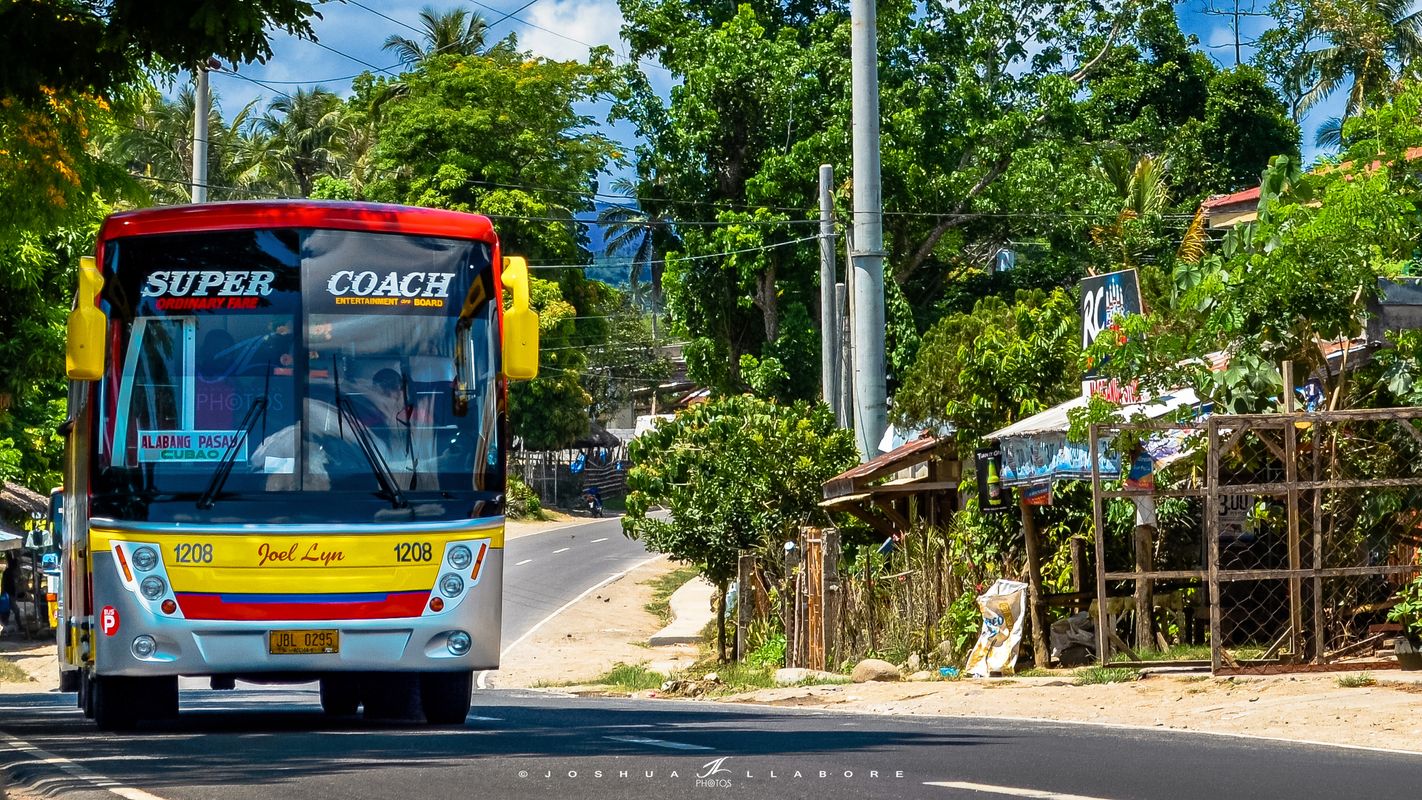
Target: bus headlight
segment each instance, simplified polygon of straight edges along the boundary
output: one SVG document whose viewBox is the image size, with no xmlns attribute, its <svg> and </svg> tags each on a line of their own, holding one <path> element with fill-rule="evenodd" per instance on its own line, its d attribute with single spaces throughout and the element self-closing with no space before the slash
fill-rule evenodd
<svg viewBox="0 0 1422 800">
<path fill-rule="evenodd" d="M 146 659 L 153 655 L 156 650 L 156 642 L 152 636 L 144 634 L 136 637 L 132 642 L 131 649 L 134 656 L 141 659 Z"/>
<path fill-rule="evenodd" d="M 466 632 L 462 631 L 456 631 L 449 634 L 447 641 L 447 648 L 451 654 L 458 656 L 463 655 L 469 651 L 472 644 L 471 636 Z"/>
<path fill-rule="evenodd" d="M 472 561 L 472 554 L 469 548 L 463 545 L 457 545 L 450 549 L 448 555 L 448 560 L 450 565 L 459 571 L 468 568 Z"/>
<path fill-rule="evenodd" d="M 446 573 L 440 580 L 439 586 L 441 593 L 450 598 L 458 596 L 464 590 L 464 581 L 459 575 L 452 573 Z"/>
<path fill-rule="evenodd" d="M 166 591 L 166 585 L 160 577 L 156 576 L 149 576 L 140 583 L 140 592 L 142 596 L 149 600 L 156 600 L 162 596 Z"/>
<path fill-rule="evenodd" d="M 139 571 L 143 572 L 147 572 L 153 569 L 158 563 L 158 553 L 151 547 L 143 546 L 134 550 L 132 558 L 134 567 Z"/>
</svg>

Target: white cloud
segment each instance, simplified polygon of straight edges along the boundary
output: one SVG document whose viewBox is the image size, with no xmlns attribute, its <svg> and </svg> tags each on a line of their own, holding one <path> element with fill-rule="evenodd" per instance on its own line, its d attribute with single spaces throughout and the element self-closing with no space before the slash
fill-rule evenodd
<svg viewBox="0 0 1422 800">
<path fill-rule="evenodd" d="M 610 45 L 616 53 L 625 55 L 626 49 L 619 36 L 623 18 L 615 0 L 542 0 L 519 14 L 529 25 L 514 24 L 519 32 L 520 46 L 542 56 L 558 60 L 586 60 L 589 49 L 586 45 Z"/>
</svg>

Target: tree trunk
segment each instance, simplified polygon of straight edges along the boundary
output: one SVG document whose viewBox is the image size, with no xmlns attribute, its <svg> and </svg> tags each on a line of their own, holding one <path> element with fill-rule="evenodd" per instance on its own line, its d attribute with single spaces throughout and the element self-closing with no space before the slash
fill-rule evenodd
<svg viewBox="0 0 1422 800">
<path fill-rule="evenodd" d="M 728 587 L 726 580 L 722 580 L 717 585 L 716 607 L 717 627 L 717 642 L 718 662 L 724 663 L 728 660 L 726 656 L 726 627 L 725 622 L 726 598 Z"/>
</svg>

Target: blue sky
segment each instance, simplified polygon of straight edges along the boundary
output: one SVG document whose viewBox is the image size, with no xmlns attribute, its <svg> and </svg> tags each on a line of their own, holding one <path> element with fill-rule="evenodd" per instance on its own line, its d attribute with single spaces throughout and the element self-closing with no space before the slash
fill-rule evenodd
<svg viewBox="0 0 1422 800">
<path fill-rule="evenodd" d="M 626 50 L 618 35 L 623 21 L 615 0 L 487 0 L 481 2 L 450 0 L 357 0 L 372 10 L 348 3 L 329 2 L 319 6 L 324 19 L 312 21 L 320 44 L 280 34 L 273 42 L 274 57 L 265 64 L 241 65 L 239 75 L 269 84 L 267 88 L 237 76 L 215 73 L 211 84 L 228 116 L 259 96 L 263 103 L 296 85 L 320 85 L 344 95 L 349 89 L 351 77 L 373 66 L 396 68 L 396 59 L 380 47 L 391 33 L 418 38 L 412 30 L 380 17 L 379 13 L 417 28 L 420 8 L 432 4 L 439 9 L 462 5 L 496 23 L 490 34 L 496 39 L 515 32 L 522 48 L 555 59 L 580 59 L 586 56 L 589 44 L 606 44 L 625 56 Z M 1234 65 L 1234 38 L 1228 17 L 1208 13 L 1206 6 L 1212 0 L 1187 0 L 1176 7 L 1184 31 L 1199 38 L 1199 47 L 1223 67 Z M 1313 133 L 1320 121 L 1339 112 L 1342 100 L 1340 95 L 1314 109 L 1304 124 L 1303 147 L 1306 162 L 1313 157 Z M 1241 38 L 1247 43 L 1268 27 L 1269 18 L 1243 17 Z M 633 141 L 634 133 L 625 123 L 603 130 L 610 138 L 628 145 Z M 655 87 L 665 94 L 671 81 L 665 70 L 650 68 L 645 71 Z M 1241 0 L 1241 10 L 1264 10 L 1267 0 Z M 602 121 L 606 109 L 590 108 L 585 110 Z M 1216 7 L 1233 9 L 1233 0 L 1217 0 Z M 1247 61 L 1253 50 L 1245 44 L 1243 57 Z"/>
</svg>

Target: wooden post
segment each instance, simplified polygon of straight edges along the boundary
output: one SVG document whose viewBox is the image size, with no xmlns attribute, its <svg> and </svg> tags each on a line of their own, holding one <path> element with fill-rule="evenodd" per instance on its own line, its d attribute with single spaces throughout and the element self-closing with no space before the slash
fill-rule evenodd
<svg viewBox="0 0 1422 800">
<path fill-rule="evenodd" d="M 736 641 L 735 655 L 738 662 L 744 660 L 748 647 L 748 631 L 751 624 L 756 591 L 753 585 L 755 565 L 755 557 L 753 553 L 741 550 L 738 560 L 738 575 Z"/>
<path fill-rule="evenodd" d="M 824 587 L 824 563 L 823 532 L 818 529 L 807 529 L 804 541 L 806 553 L 805 569 L 807 613 L 806 662 L 811 669 L 825 670 Z"/>
<path fill-rule="evenodd" d="M 1222 666 L 1223 648 L 1220 599 L 1219 563 L 1220 559 L 1219 524 L 1221 496 L 1219 490 L 1219 466 L 1220 462 L 1218 418 L 1213 416 L 1206 420 L 1207 440 L 1206 498 L 1204 515 L 1205 519 L 1205 533 L 1208 550 L 1207 574 L 1209 583 L 1211 664 L 1212 672 L 1217 674 Z"/>
<path fill-rule="evenodd" d="M 1300 495 L 1297 486 L 1298 477 L 1297 460 L 1297 429 L 1293 423 L 1292 416 L 1295 411 L 1295 380 L 1292 360 L 1285 360 L 1283 366 L 1285 423 L 1283 432 L 1285 469 L 1285 480 L 1288 485 L 1287 534 L 1287 547 L 1289 570 L 1296 571 L 1301 569 Z M 1288 636 L 1290 653 L 1295 660 L 1301 659 L 1303 632 L 1303 618 L 1302 577 L 1295 572 L 1288 581 L 1290 626 Z"/>
<path fill-rule="evenodd" d="M 1326 646 L 1324 626 L 1323 591 L 1321 572 L 1323 565 L 1323 520 L 1322 503 L 1324 489 L 1314 488 L 1312 492 L 1313 575 L 1312 579 L 1313 597 L 1313 663 L 1322 665 L 1325 654 Z M 1313 473 L 1312 477 L 1315 482 L 1322 479 L 1322 450 L 1326 439 L 1323 423 L 1315 422 L 1312 429 L 1313 441 Z"/>
<path fill-rule="evenodd" d="M 865 591 L 867 624 L 870 649 L 874 654 L 878 655 L 878 639 L 875 624 L 874 601 L 874 580 L 872 570 L 872 555 L 865 558 Z"/>
<path fill-rule="evenodd" d="M 1095 558 L 1097 606 L 1096 630 L 1098 662 L 1103 666 L 1109 663 L 1111 655 L 1111 635 L 1115 633 L 1109 629 L 1111 617 L 1107 612 L 1108 600 L 1105 577 L 1106 566 L 1105 547 L 1104 512 L 1099 464 L 1099 431 L 1096 425 L 1091 425 L 1089 433 L 1089 449 L 1092 471 L 1093 522 L 1095 537 Z"/>
<path fill-rule="evenodd" d="M 1035 665 L 1039 668 L 1047 668 L 1050 663 L 1050 653 L 1048 643 L 1045 604 L 1042 595 L 1039 546 L 1035 520 L 1032 509 L 1024 500 L 1020 506 L 1028 572 L 1029 594 L 1029 618 L 1031 623 Z"/>
<path fill-rule="evenodd" d="M 1138 652 L 1154 646 L 1153 608 L 1153 580 L 1139 576 L 1152 570 L 1153 564 L 1152 526 L 1147 525 L 1135 525 L 1133 532 L 1135 569 L 1137 574 L 1134 587 L 1135 613 L 1135 645 Z"/>
<path fill-rule="evenodd" d="M 839 663 L 838 639 L 841 599 L 838 568 L 840 552 L 840 536 L 838 528 L 826 528 L 824 532 L 824 565 L 823 569 L 824 623 L 824 646 L 827 668 L 837 667 Z"/>
</svg>

